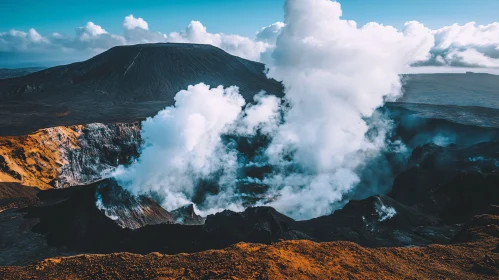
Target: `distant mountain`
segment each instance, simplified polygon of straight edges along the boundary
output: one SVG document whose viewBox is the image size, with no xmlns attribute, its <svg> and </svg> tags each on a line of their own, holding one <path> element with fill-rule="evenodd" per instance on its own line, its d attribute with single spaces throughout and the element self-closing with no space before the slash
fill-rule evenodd
<svg viewBox="0 0 499 280">
<path fill-rule="evenodd" d="M 0 80 L 0 135 L 25 134 L 41 128 L 63 125 L 136 121 L 153 115 L 165 107 L 174 104 L 174 97 L 177 92 L 191 85 L 203 82 L 214 87 L 220 85 L 227 86 L 238 85 L 240 92 L 246 100 L 251 101 L 253 96 L 262 90 L 272 94 L 281 96 L 283 91 L 281 83 L 266 77 L 264 65 L 231 55 L 211 45 L 181 44 L 165 43 L 115 47 L 86 61 L 51 68 L 22 77 Z"/>
<path fill-rule="evenodd" d="M 0 68 L 0 79 L 3 79 L 12 78 L 24 76 L 30 74 L 34 72 L 40 71 L 44 69 L 43 67 L 32 67 L 28 68 L 17 68 L 13 69 L 9 68 Z"/>
</svg>

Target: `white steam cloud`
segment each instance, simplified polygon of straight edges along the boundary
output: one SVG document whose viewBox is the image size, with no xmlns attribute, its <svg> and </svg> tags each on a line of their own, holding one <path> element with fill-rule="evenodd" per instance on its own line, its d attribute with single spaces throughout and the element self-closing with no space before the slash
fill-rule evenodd
<svg viewBox="0 0 499 280">
<path fill-rule="evenodd" d="M 366 134 L 369 128 L 364 119 L 371 116 L 376 108 L 382 105 L 386 98 L 394 98 L 399 95 L 401 87 L 399 73 L 409 64 L 426 58 L 431 47 L 428 41 L 430 31 L 414 23 L 408 24 L 403 32 L 373 22 L 359 28 L 355 22 L 341 19 L 342 11 L 339 3 L 326 0 L 287 0 L 285 8 L 285 26 L 279 37 L 269 65 L 269 75 L 283 82 L 287 99 L 291 106 L 285 117 L 285 122 L 278 130 L 268 150 L 269 157 L 276 164 L 282 165 L 284 171 L 290 165 L 299 165 L 299 172 L 290 173 L 282 172 L 268 179 L 278 198 L 270 204 L 296 218 L 308 218 L 330 213 L 332 205 L 338 201 L 360 181 L 355 171 L 362 163 L 378 153 L 384 145 L 383 139 L 367 139 Z M 290 160 L 282 160 L 291 150 L 294 154 Z"/>
<path fill-rule="evenodd" d="M 273 96 L 258 95 L 257 104 L 248 107 L 247 112 L 243 113 L 241 108 L 246 104 L 237 87 L 230 87 L 225 89 L 221 86 L 213 89 L 204 84 L 198 84 L 178 93 L 175 98 L 175 106 L 169 107 L 159 112 L 155 117 L 149 118 L 143 122 L 142 135 L 145 142 L 141 155 L 137 162 L 129 167 L 120 167 L 113 174 L 120 184 L 135 193 L 153 193 L 161 198 L 163 206 L 169 210 L 173 210 L 191 202 L 196 193 L 197 183 L 201 180 L 211 180 L 216 172 L 217 183 L 221 188 L 218 195 L 209 199 L 208 214 L 225 209 L 241 210 L 241 203 L 234 196 L 234 183 L 236 179 L 237 159 L 236 151 L 222 143 L 221 135 L 234 133 L 247 134 L 253 134 L 257 127 L 264 126 L 273 122 L 278 106 L 279 99 Z"/>
<path fill-rule="evenodd" d="M 257 41 L 261 41 L 269 43 L 273 45 L 274 45 L 283 28 L 286 25 L 282 22 L 277 22 L 265 27 L 263 27 L 258 33 L 257 31 L 256 37 Z"/>
<path fill-rule="evenodd" d="M 235 164 L 235 157 L 230 151 L 226 151 L 221 142 L 221 134 L 227 132 L 228 126 L 234 123 L 237 119 L 245 102 L 239 93 L 236 87 L 227 88 L 219 87 L 211 89 L 207 85 L 199 84 L 178 93 L 175 98 L 175 106 L 161 111 L 153 118 L 149 118 L 143 123 L 142 136 L 146 144 L 137 163 L 126 169 L 118 169 L 115 174 L 121 184 L 135 192 L 154 191 L 164 198 L 163 205 L 169 210 L 173 210 L 190 202 L 190 198 L 194 195 L 196 183 L 199 179 L 210 177 L 215 171 L 225 168 L 224 172 L 230 174 Z"/>
<path fill-rule="evenodd" d="M 287 0 L 285 8 L 285 22 L 281 24 L 275 46 L 268 55 L 269 76 L 284 82 L 286 102 L 282 105 L 280 99 L 262 94 L 255 95 L 255 103 L 247 106 L 235 87 L 211 89 L 202 83 L 177 93 L 175 106 L 167 108 L 143 123 L 143 135 L 146 143 L 139 161 L 128 168 L 120 168 L 114 175 L 122 185 L 135 192 L 152 192 L 162 197 L 163 205 L 170 210 L 191 202 L 203 186 L 198 185 L 201 181 L 214 180 L 219 189 L 204 199 L 199 207 L 208 214 L 227 208 L 237 210 L 244 208 L 244 199 L 238 189 L 238 182 L 244 181 L 267 186 L 265 194 L 257 199 L 256 205 L 270 205 L 297 219 L 311 218 L 330 213 L 359 182 L 358 170 L 385 147 L 385 137 L 388 127 L 383 120 L 373 121 L 378 133 L 370 137 L 365 136 L 370 128 L 365 118 L 374 118 L 373 113 L 386 99 L 398 97 L 401 87 L 399 73 L 413 62 L 427 59 L 433 44 L 431 31 L 418 23 L 408 23 L 402 32 L 373 22 L 359 28 L 355 22 L 341 19 L 341 4 L 327 0 Z M 251 137 L 265 134 L 270 140 L 262 152 L 250 162 L 234 146 L 232 142 L 223 140 L 226 136 Z M 269 166 L 273 169 L 262 178 L 239 178 L 238 171 L 248 166 Z M 203 37 L 204 31 L 201 27 L 199 33 L 188 31 L 178 36 L 190 38 Z"/>
</svg>

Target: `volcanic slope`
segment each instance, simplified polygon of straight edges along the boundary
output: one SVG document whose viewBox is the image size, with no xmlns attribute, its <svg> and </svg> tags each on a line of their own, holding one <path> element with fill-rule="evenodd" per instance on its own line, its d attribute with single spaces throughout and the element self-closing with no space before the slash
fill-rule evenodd
<svg viewBox="0 0 499 280">
<path fill-rule="evenodd" d="M 17 135 L 26 134 L 42 128 L 65 125 L 86 124 L 96 122 L 104 123 L 136 121 L 154 115 L 163 108 L 174 104 L 174 97 L 178 91 L 201 82 L 215 87 L 219 85 L 227 86 L 238 85 L 240 92 L 247 101 L 252 101 L 254 95 L 263 90 L 270 94 L 282 96 L 283 88 L 279 82 L 267 78 L 264 72 L 266 67 L 262 64 L 243 59 L 229 54 L 220 49 L 210 45 L 162 43 L 115 47 L 86 61 L 51 68 L 22 77 L 0 80 L 0 135 Z"/>
</svg>

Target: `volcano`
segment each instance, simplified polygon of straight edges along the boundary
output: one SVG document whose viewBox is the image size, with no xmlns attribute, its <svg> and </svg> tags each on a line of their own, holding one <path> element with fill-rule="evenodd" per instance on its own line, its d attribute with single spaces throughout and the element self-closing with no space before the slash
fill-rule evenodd
<svg viewBox="0 0 499 280">
<path fill-rule="evenodd" d="M 231 55 L 216 47 L 208 45 L 162 43 L 115 47 L 86 61 L 50 68 L 21 77 L 0 80 L 0 135 L 17 135 L 29 133 L 39 129 L 48 127 L 95 123 L 132 122 L 151 116 L 167 106 L 173 105 L 175 94 L 188 86 L 203 82 L 214 87 L 219 85 L 228 86 L 237 85 L 242 96 L 248 101 L 252 101 L 254 95 L 262 91 L 279 96 L 284 95 L 281 83 L 266 77 L 264 64 L 247 60 Z"/>
</svg>

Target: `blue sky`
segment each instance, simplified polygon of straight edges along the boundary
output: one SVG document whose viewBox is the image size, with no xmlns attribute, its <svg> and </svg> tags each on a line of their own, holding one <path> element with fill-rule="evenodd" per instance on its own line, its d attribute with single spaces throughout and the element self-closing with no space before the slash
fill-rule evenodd
<svg viewBox="0 0 499 280">
<path fill-rule="evenodd" d="M 27 30 L 32 27 L 42 34 L 57 32 L 72 36 L 75 29 L 89 21 L 93 21 L 113 33 L 120 33 L 123 17 L 129 14 L 144 18 L 149 24 L 151 30 L 166 32 L 181 30 L 192 20 L 200 20 L 212 32 L 221 32 L 252 36 L 261 27 L 282 19 L 283 0 L 149 0 L 145 1 L 133 0 L 89 0 L 83 1 L 61 0 L 1 0 L 0 5 L 0 31 L 6 31 L 10 29 Z M 417 20 L 432 28 L 437 28 L 457 22 L 462 24 L 471 21 L 475 21 L 480 24 L 485 24 L 499 20 L 499 0 L 494 0 L 342 0 L 344 18 L 356 20 L 360 25 L 370 21 L 375 21 L 400 28 L 406 20 Z"/>
<path fill-rule="evenodd" d="M 33 27 L 40 33 L 50 33 L 55 31 L 69 35 L 74 34 L 74 29 L 90 21 L 100 25 L 110 33 L 121 33 L 121 23 L 126 15 L 133 14 L 138 17 L 144 18 L 149 24 L 151 30 L 166 32 L 176 31 L 184 29 L 191 20 L 199 20 L 213 32 L 233 33 L 248 36 L 252 36 L 260 28 L 283 18 L 282 8 L 284 1 L 278 0 L 152 0 L 143 1 L 135 0 L 104 1 L 88 0 L 84 1 L 52 0 L 43 1 L 23 0 L 18 1 L 2 0 L 0 4 L 0 30 L 6 31 L 12 28 L 23 30 Z"/>
</svg>

